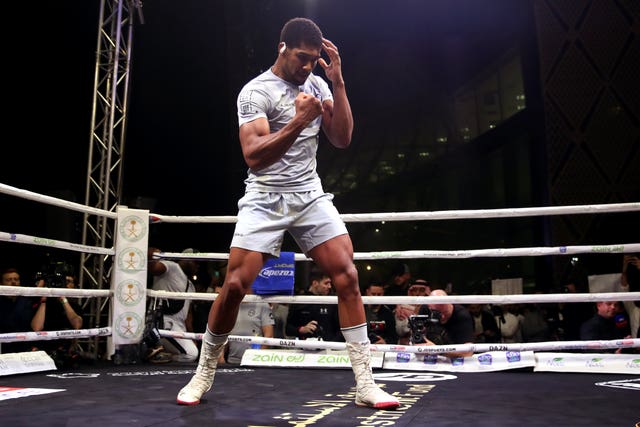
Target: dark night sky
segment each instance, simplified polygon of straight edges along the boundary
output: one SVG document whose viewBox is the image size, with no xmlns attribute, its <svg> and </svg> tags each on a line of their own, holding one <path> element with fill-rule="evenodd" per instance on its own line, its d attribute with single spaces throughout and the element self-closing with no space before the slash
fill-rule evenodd
<svg viewBox="0 0 640 427">
<path fill-rule="evenodd" d="M 429 97 L 429 89 L 438 86 L 454 87 L 483 65 L 517 29 L 518 8 L 531 6 L 527 0 L 496 0 L 481 2 L 470 0 L 406 0 L 386 1 L 304 0 L 224 0 L 144 0 L 143 5 L 144 25 L 137 25 L 134 38 L 131 95 L 125 153 L 123 203 L 140 196 L 156 200 L 153 212 L 169 215 L 234 215 L 246 170 L 237 141 L 235 98 L 242 83 L 273 63 L 280 27 L 289 18 L 302 15 L 316 19 L 326 35 L 339 46 L 356 124 L 354 142 L 358 139 L 359 126 L 381 126 L 380 134 L 393 134 L 393 126 L 416 104 Z M 3 29 L 5 44 L 5 109 L 3 153 L 0 182 L 37 193 L 58 194 L 84 204 L 92 102 L 99 0 L 76 0 L 55 2 L 38 0 L 29 2 L 11 2 L 10 11 L 4 13 L 17 24 Z M 33 234 L 32 226 L 22 226 L 25 214 L 10 213 L 7 227 L 16 226 L 15 232 Z M 23 209 L 22 203 L 1 195 L 3 215 Z M 229 242 L 226 234 L 205 248 L 209 250 L 225 250 Z M 384 123 L 367 121 L 374 109 L 387 115 Z M 251 50 L 236 49 L 241 40 L 251 46 Z M 246 64 L 235 70 L 233 64 Z"/>
</svg>

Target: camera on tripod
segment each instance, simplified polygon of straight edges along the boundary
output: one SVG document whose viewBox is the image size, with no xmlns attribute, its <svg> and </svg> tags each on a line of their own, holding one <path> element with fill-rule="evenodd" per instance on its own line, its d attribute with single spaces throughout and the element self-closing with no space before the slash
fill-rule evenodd
<svg viewBox="0 0 640 427">
<path fill-rule="evenodd" d="M 436 310 L 432 310 L 427 307 L 423 307 L 422 310 L 426 310 L 425 314 L 415 315 L 411 315 L 408 320 L 411 333 L 411 344 L 414 345 L 426 343 L 428 340 L 439 344 L 441 344 L 433 340 L 442 333 L 440 333 L 441 328 L 440 323 L 442 316 L 441 312 Z"/>
<path fill-rule="evenodd" d="M 44 279 L 46 287 L 55 288 L 66 288 L 66 276 L 73 276 L 73 268 L 65 262 L 53 262 L 44 265 L 40 271 L 35 274 L 35 283 Z"/>
</svg>

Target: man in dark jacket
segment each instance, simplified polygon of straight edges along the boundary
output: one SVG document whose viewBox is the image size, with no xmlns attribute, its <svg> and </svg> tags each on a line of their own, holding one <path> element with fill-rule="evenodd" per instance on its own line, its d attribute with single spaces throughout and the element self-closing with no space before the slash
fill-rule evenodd
<svg viewBox="0 0 640 427">
<path fill-rule="evenodd" d="M 286 332 L 287 336 L 298 337 L 299 339 L 316 338 L 326 341 L 344 341 L 340 328 L 337 307 L 335 304 L 291 304 L 289 308 L 286 325 Z M 313 268 L 310 277 L 310 285 L 305 295 L 325 296 L 332 294 L 332 285 L 331 278 L 321 271 Z"/>
<path fill-rule="evenodd" d="M 616 328 L 615 317 L 617 312 L 616 301 L 600 301 L 596 303 L 597 313 L 591 318 L 582 324 L 580 330 L 580 339 L 585 341 L 596 340 L 612 340 L 622 338 L 630 338 L 630 336 L 624 337 L 620 337 Z M 597 350 L 597 352 L 614 352 L 618 354 L 622 352 L 621 348 L 617 349 L 605 350 Z"/>
</svg>

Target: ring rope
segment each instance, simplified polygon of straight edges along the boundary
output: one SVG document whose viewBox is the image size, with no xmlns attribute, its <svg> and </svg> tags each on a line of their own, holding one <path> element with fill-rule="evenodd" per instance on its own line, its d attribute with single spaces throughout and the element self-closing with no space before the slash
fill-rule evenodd
<svg viewBox="0 0 640 427">
<path fill-rule="evenodd" d="M 380 304 L 394 305 L 399 304 L 441 304 L 445 303 L 462 304 L 478 303 L 483 304 L 553 303 L 568 302 L 628 301 L 640 301 L 640 292 L 605 292 L 603 293 L 539 294 L 498 295 L 458 295 L 436 296 L 362 296 L 362 300 L 365 305 Z M 258 302 L 277 303 L 322 304 L 337 304 L 338 300 L 336 295 L 323 296 L 307 295 L 263 295 L 246 294 L 242 303 L 254 303 Z M 149 289 L 146 293 L 148 297 L 156 298 L 187 299 L 212 301 L 216 299 L 218 294 L 214 293 L 198 293 L 161 291 Z"/>
<path fill-rule="evenodd" d="M 640 211 L 640 202 L 624 203 L 558 206 L 552 207 L 509 208 L 495 209 L 431 211 L 379 213 L 349 214 L 341 214 L 340 217 L 347 222 L 366 222 L 389 221 L 464 219 L 495 218 L 541 216 L 554 215 L 589 214 Z M 47 203 L 52 205 L 86 213 L 101 215 L 113 219 L 117 219 L 117 213 L 80 204 L 14 187 L 0 183 L 0 193 L 21 197 L 25 199 Z M 237 221 L 237 216 L 173 216 L 150 213 L 151 222 L 164 222 L 177 223 L 181 222 L 198 223 L 232 223 Z"/>
<path fill-rule="evenodd" d="M 437 296 L 362 296 L 362 300 L 365 305 L 384 304 L 394 305 L 399 304 L 441 304 L 445 303 L 460 304 L 478 303 L 483 304 L 505 304 L 579 302 L 618 301 L 640 301 L 640 292 L 606 292 L 600 293 L 543 294 L 498 295 L 459 295 Z M 0 286 L 0 295 L 21 296 L 39 296 L 54 297 L 58 296 L 73 297 L 112 297 L 112 291 L 105 289 L 79 289 L 35 287 Z M 242 302 L 247 303 L 326 304 L 337 304 L 338 300 L 336 295 L 324 296 L 298 295 L 269 295 L 265 296 L 250 294 L 246 294 Z M 172 292 L 147 289 L 147 297 L 161 299 L 169 298 L 174 299 L 206 301 L 214 301 L 217 297 L 218 293 L 190 292 Z"/>
<path fill-rule="evenodd" d="M 540 351 L 566 349 L 584 349 L 597 350 L 640 347 L 640 339 L 601 340 L 583 341 L 555 341 L 528 343 L 488 343 L 440 345 L 421 345 L 417 346 L 371 344 L 371 351 L 418 353 L 426 354 L 457 352 L 517 351 Z M 343 342 L 336 342 L 316 340 L 305 340 L 287 339 L 247 336 L 229 335 L 228 340 L 232 342 L 238 342 L 290 348 L 311 349 L 345 350 L 347 345 Z M 194 333 L 166 330 L 157 330 L 162 337 L 202 340 L 204 333 Z"/>
<path fill-rule="evenodd" d="M 394 352 L 422 353 L 434 354 L 439 353 L 458 352 L 515 351 L 539 351 L 569 349 L 584 349 L 597 350 L 640 347 L 640 339 L 620 339 L 616 340 L 576 341 L 560 341 L 525 343 L 462 344 L 434 346 L 389 345 L 371 344 L 372 351 Z M 111 327 L 85 329 L 32 332 L 21 332 L 0 334 L 0 343 L 23 341 L 32 341 L 81 338 L 112 335 Z M 343 350 L 347 347 L 344 342 L 338 342 L 311 340 L 298 340 L 247 336 L 229 335 L 229 341 L 265 345 L 279 347 L 307 349 L 316 350 L 320 349 Z M 166 330 L 158 330 L 160 336 L 187 339 L 202 340 L 204 334 Z"/>
<path fill-rule="evenodd" d="M 68 339 L 85 338 L 99 336 L 109 336 L 113 333 L 111 327 L 103 327 L 101 328 L 75 329 L 52 331 L 26 332 L 22 332 L 4 333 L 0 334 L 0 343 L 31 341 L 51 340 L 58 339 Z"/>
<path fill-rule="evenodd" d="M 605 245 L 589 245 L 546 247 L 509 248 L 495 249 L 463 250 L 448 251 L 426 250 L 359 252 L 354 253 L 354 260 L 399 259 L 447 258 L 452 259 L 460 259 L 480 257 L 505 257 L 528 256 L 565 255 L 584 253 L 631 253 L 640 251 L 640 243 L 629 243 L 625 244 Z M 112 248 L 105 248 L 85 245 L 28 235 L 4 232 L 0 231 L 0 241 L 4 241 L 65 249 L 77 252 L 85 252 L 106 255 L 114 255 L 116 251 Z M 155 253 L 153 258 L 162 259 L 226 260 L 230 257 L 228 253 L 200 253 L 186 254 L 170 252 Z M 303 254 L 296 253 L 294 257 L 296 261 L 309 261 L 312 260 Z"/>
<path fill-rule="evenodd" d="M 640 252 L 640 243 L 629 243 L 625 244 L 605 245 L 580 245 L 574 246 L 540 247 L 510 248 L 447 251 L 431 250 L 389 251 L 365 252 L 357 252 L 353 255 L 354 260 L 409 259 L 436 258 L 462 259 L 480 257 L 506 257 L 529 256 L 564 255 L 587 253 L 627 253 Z M 154 258 L 161 259 L 223 260 L 229 259 L 229 253 L 195 253 L 187 254 L 172 252 L 162 252 L 154 254 Z M 295 261 L 309 261 L 312 259 L 297 252 L 294 256 Z"/>
<path fill-rule="evenodd" d="M 0 295 L 19 296 L 33 296 L 56 297 L 85 297 L 89 298 L 98 297 L 111 297 L 114 293 L 109 289 L 95 289 L 65 288 L 52 288 L 42 287 L 20 286 L 4 286 L 0 285 Z"/>
<path fill-rule="evenodd" d="M 426 220 L 463 219 L 496 218 L 521 217 L 555 215 L 608 213 L 619 212 L 640 211 L 640 203 L 636 202 L 625 203 L 586 205 L 579 205 L 552 207 L 517 208 L 495 209 L 465 210 L 430 211 L 379 213 L 347 214 L 340 214 L 341 219 L 346 222 L 362 222 Z M 155 214 L 151 214 L 151 223 L 232 223 L 237 221 L 237 216 L 175 216 Z"/>
<path fill-rule="evenodd" d="M 628 203 L 562 206 L 554 207 L 513 208 L 495 209 L 430 211 L 405 212 L 401 213 L 376 213 L 354 214 L 342 214 L 341 218 L 347 222 L 403 221 L 414 220 L 472 219 L 485 218 L 500 218 L 557 215 L 574 214 L 588 214 L 636 211 L 640 211 L 640 203 L 636 202 Z"/>
<path fill-rule="evenodd" d="M 29 200 L 43 202 L 43 203 L 65 208 L 76 211 L 85 213 L 99 215 L 113 219 L 117 219 L 117 213 L 97 208 L 95 208 L 62 199 L 60 199 L 50 196 L 43 195 L 26 190 L 21 189 L 0 183 L 0 193 L 2 193 L 19 197 Z"/>
<path fill-rule="evenodd" d="M 0 231 L 0 241 L 5 241 L 15 243 L 20 243 L 41 246 L 54 247 L 62 249 L 66 249 L 77 252 L 87 252 L 95 254 L 108 255 L 115 255 L 115 250 L 112 248 L 106 248 L 91 246 L 46 238 L 21 234 L 9 233 Z"/>
</svg>

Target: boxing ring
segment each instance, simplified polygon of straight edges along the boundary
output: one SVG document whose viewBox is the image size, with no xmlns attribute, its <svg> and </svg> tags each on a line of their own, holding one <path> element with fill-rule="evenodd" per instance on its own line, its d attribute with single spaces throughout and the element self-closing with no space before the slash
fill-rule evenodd
<svg viewBox="0 0 640 427">
<path fill-rule="evenodd" d="M 42 425 L 32 414 L 47 416 L 45 425 L 134 425 L 147 426 L 211 424 L 228 426 L 325 425 L 329 426 L 382 425 L 534 425 L 634 425 L 639 422 L 640 358 L 637 354 L 610 354 L 607 349 L 640 348 L 640 338 L 605 341 L 559 341 L 531 343 L 426 346 L 372 345 L 372 364 L 377 382 L 399 398 L 402 406 L 396 411 L 373 411 L 353 406 L 353 380 L 343 343 L 233 336 L 229 339 L 273 346 L 268 350 L 246 350 L 241 366 L 220 366 L 213 389 L 197 407 L 175 406 L 175 394 L 195 371 L 195 364 L 145 365 L 116 365 L 106 360 L 69 372 L 56 370 L 41 353 L 0 354 L 0 403 L 3 425 Z M 71 298 L 107 298 L 110 303 L 110 324 L 81 330 L 8 333 L 0 334 L 0 345 L 4 342 L 100 337 L 109 341 L 109 356 L 120 345 L 140 343 L 147 300 L 167 297 L 168 293 L 146 289 L 146 256 L 148 229 L 156 223 L 233 223 L 235 216 L 203 217 L 166 216 L 142 210 L 105 211 L 0 184 L 2 193 L 93 215 L 100 215 L 118 222 L 113 248 L 94 247 L 33 236 L 0 231 L 0 244 L 27 244 L 110 256 L 116 260 L 110 289 L 70 289 L 0 286 L 1 295 L 60 296 Z M 341 215 L 345 222 L 402 221 L 478 218 L 494 218 L 640 211 L 640 203 L 488 210 Z M 640 252 L 640 243 L 623 243 L 613 245 L 544 247 L 445 251 L 425 250 L 354 253 L 354 260 L 498 257 Z M 467 295 L 439 297 L 363 297 L 364 304 L 487 303 L 494 304 L 617 301 L 639 301 L 640 292 L 610 292 L 566 294 Z M 246 295 L 244 302 L 336 304 L 336 297 Z M 156 256 L 168 259 L 225 260 L 228 253 L 202 253 L 190 254 L 162 252 Z M 214 300 L 217 294 L 199 293 L 170 293 L 172 299 Z M 159 331 L 160 335 L 201 340 L 202 334 Z M 441 354 L 452 351 L 473 351 L 471 358 L 448 359 Z M 304 255 L 295 253 L 295 262 L 309 261 Z M 575 352 L 587 348 L 590 353 Z"/>
<path fill-rule="evenodd" d="M 354 406 L 353 373 L 343 370 L 227 367 L 219 366 L 214 387 L 196 407 L 175 405 L 175 395 L 194 372 L 194 365 L 101 366 L 72 372 L 35 373 L 22 376 L 0 377 L 0 400 L 2 425 L 20 427 L 27 426 L 72 427 L 97 426 L 151 426 L 158 427 L 181 426 L 306 426 L 347 427 L 373 425 L 386 426 L 558 426 L 592 426 L 633 427 L 640 419 L 637 402 L 640 385 L 639 376 L 603 374 L 533 373 L 525 371 L 508 371 L 478 374 L 469 373 L 459 374 L 394 372 L 376 373 L 377 382 L 399 398 L 401 405 L 396 411 L 375 411 Z"/>
</svg>

